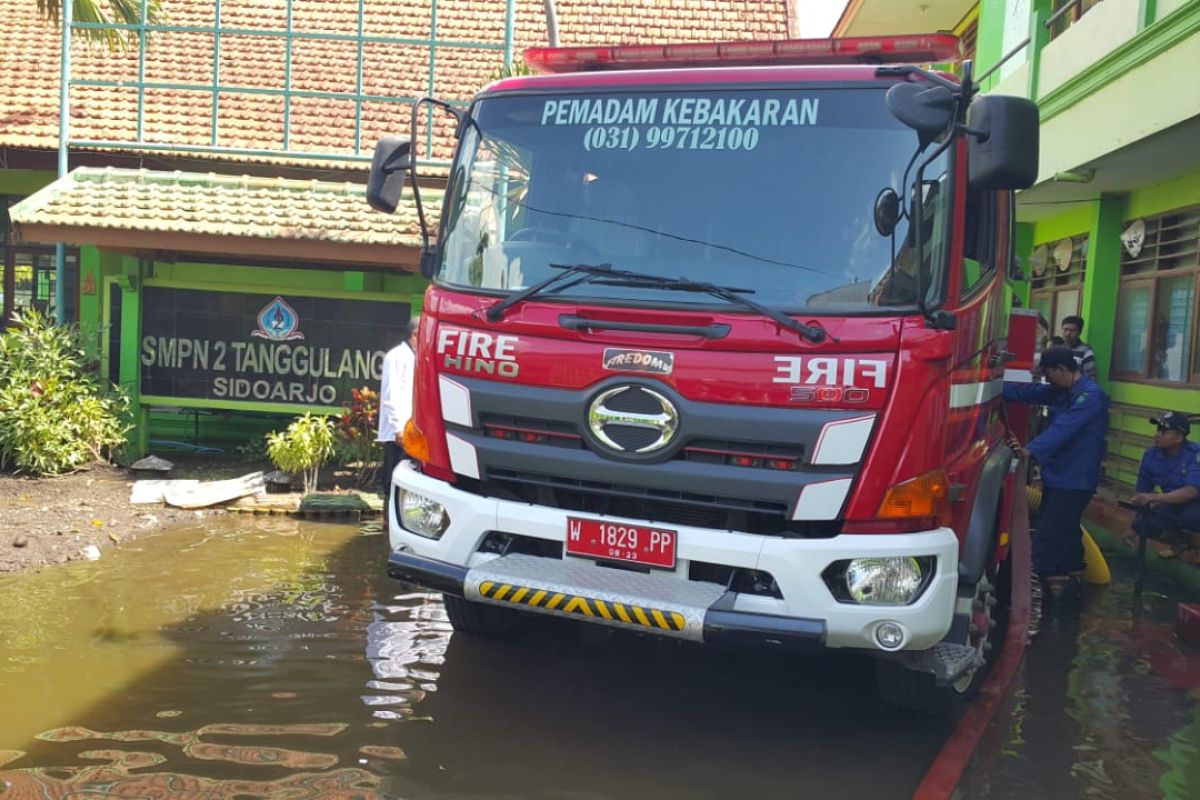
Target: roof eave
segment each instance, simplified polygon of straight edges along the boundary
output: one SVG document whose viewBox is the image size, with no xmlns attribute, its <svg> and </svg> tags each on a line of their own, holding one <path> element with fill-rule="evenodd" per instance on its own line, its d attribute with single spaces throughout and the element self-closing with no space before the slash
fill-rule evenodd
<svg viewBox="0 0 1200 800">
<path fill-rule="evenodd" d="M 346 267 L 384 267 L 404 272 L 415 272 L 419 265 L 419 251 L 416 247 L 394 244 L 345 243 L 314 239 L 269 239 L 250 237 L 193 233 L 134 230 L 74 225 L 60 225 L 44 223 L 24 223 L 13 221 L 13 232 L 19 242 L 47 244 L 61 242 L 81 243 L 102 248 L 149 252 L 169 252 L 235 256 L 248 258 L 290 260 L 336 264 Z"/>
</svg>

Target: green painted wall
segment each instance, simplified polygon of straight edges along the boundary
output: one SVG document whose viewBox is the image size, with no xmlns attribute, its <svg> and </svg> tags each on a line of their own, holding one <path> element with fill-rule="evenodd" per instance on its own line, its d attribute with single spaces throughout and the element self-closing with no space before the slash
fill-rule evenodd
<svg viewBox="0 0 1200 800">
<path fill-rule="evenodd" d="M 1139 190 L 1131 194 L 1129 198 L 1126 218 L 1130 220 L 1145 216 L 1153 216 L 1175 209 L 1200 204 L 1200 170 L 1185 174 L 1166 182 Z"/>
<path fill-rule="evenodd" d="M 1028 259 L 1034 247 L 1034 225 L 1027 223 L 1017 223 L 1015 227 L 1013 248 L 1020 265 L 1022 273 L 1026 279 L 1021 281 L 1011 281 L 1013 293 L 1019 300 L 1022 307 L 1029 307 L 1031 290 L 1030 280 L 1032 273 L 1028 263 Z"/>
<path fill-rule="evenodd" d="M 1003 56 L 1003 31 L 1006 12 L 1006 4 L 1004 0 L 983 0 L 979 5 L 979 11 L 976 47 L 976 74 L 982 74 L 993 67 Z M 999 70 L 984 82 L 983 86 L 985 91 L 993 89 L 999 77 Z"/>
<path fill-rule="evenodd" d="M 1057 241 L 1068 236 L 1073 236 L 1090 231 L 1093 219 L 1093 204 L 1085 202 L 1053 216 L 1045 218 L 1034 223 L 1033 246 Z"/>
<path fill-rule="evenodd" d="M 0 194 L 11 195 L 30 195 L 56 180 L 56 173 L 51 171 L 21 170 L 15 169 L 13 170 L 0 170 Z"/>
<path fill-rule="evenodd" d="M 1095 355 L 1098 378 L 1102 385 L 1107 382 L 1111 362 L 1115 325 L 1121 257 L 1120 237 L 1124 220 L 1124 197 L 1115 195 L 1105 195 L 1094 205 L 1089 234 L 1089 246 L 1086 259 L 1085 278 L 1080 314 L 1085 320 L 1085 335 Z"/>
</svg>

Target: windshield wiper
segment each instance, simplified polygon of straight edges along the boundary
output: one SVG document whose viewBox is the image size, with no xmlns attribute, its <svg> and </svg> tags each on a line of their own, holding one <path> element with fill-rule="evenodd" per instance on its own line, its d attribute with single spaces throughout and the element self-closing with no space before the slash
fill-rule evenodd
<svg viewBox="0 0 1200 800">
<path fill-rule="evenodd" d="M 660 288 L 666 290 L 701 292 L 751 310 L 776 322 L 784 327 L 797 332 L 814 343 L 823 342 L 827 335 L 825 330 L 798 321 L 775 309 L 752 300 L 742 295 L 754 293 L 753 289 L 731 287 L 679 277 L 675 278 L 614 268 L 611 264 L 549 264 L 551 268 L 561 271 L 500 301 L 487 309 L 486 316 L 490 322 L 499 321 L 507 309 L 550 288 L 557 288 L 561 291 L 581 283 L 592 282 L 602 285 Z M 574 281 L 566 281 L 570 276 L 576 276 Z"/>
<path fill-rule="evenodd" d="M 550 264 L 552 268 L 562 271 L 511 295 L 487 309 L 486 318 L 491 322 L 499 321 L 507 309 L 548 289 L 558 286 L 560 291 L 575 285 L 589 281 L 598 276 L 614 274 L 611 264 L 592 265 L 580 263 L 572 265 Z M 565 281 L 572 276 L 579 276 L 573 281 Z"/>
<path fill-rule="evenodd" d="M 665 290 L 686 291 L 705 293 L 751 310 L 776 322 L 782 326 L 799 333 L 813 343 L 821 342 L 828 336 L 824 329 L 797 321 L 780 311 L 745 297 L 744 294 L 752 294 L 756 290 L 724 286 L 707 282 L 696 281 L 685 278 L 675 278 L 615 269 L 610 269 L 604 279 L 594 281 L 599 285 L 613 285 L 660 288 Z"/>
</svg>

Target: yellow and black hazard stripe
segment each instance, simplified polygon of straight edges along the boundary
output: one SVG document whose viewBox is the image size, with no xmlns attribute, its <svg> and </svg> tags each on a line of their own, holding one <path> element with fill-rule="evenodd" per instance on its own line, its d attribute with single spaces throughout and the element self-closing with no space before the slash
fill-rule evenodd
<svg viewBox="0 0 1200 800">
<path fill-rule="evenodd" d="M 570 594 L 533 588 L 511 583 L 484 581 L 479 586 L 479 595 L 488 600 L 538 608 L 565 614 L 574 614 L 646 628 L 675 632 L 683 631 L 687 623 L 684 615 L 678 612 L 612 601 L 607 601 Z"/>
</svg>

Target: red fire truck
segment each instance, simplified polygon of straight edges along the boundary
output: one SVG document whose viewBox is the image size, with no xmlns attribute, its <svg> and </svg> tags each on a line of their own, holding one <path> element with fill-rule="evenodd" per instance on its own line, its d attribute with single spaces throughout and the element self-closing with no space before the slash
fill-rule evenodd
<svg viewBox="0 0 1200 800">
<path fill-rule="evenodd" d="M 908 708 L 941 707 L 977 683 L 996 627 L 992 611 L 1005 556 L 1014 467 L 1001 407 L 1012 264 L 1013 190 L 1030 186 L 1037 173 L 1038 111 L 1026 99 L 978 94 L 966 61 L 957 76 L 914 66 L 955 60 L 958 40 L 941 34 L 902 37 L 536 49 L 524 53 L 534 73 L 493 82 L 465 108 L 427 97 L 413 106 L 413 138 L 387 137 L 377 147 L 367 194 L 375 209 L 394 211 L 409 181 L 425 235 L 421 270 L 431 279 L 420 327 L 414 415 L 402 437 L 408 458 L 393 473 L 389 572 L 393 577 L 443 592 L 448 619 L 457 631 L 498 635 L 536 613 L 695 641 L 856 650 L 876 657 L 883 701 Z M 442 109 L 455 124 L 457 142 L 436 237 L 426 231 L 413 141 L 424 109 Z"/>
</svg>

